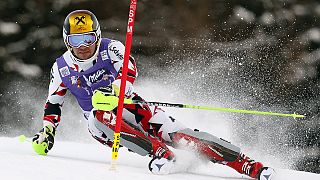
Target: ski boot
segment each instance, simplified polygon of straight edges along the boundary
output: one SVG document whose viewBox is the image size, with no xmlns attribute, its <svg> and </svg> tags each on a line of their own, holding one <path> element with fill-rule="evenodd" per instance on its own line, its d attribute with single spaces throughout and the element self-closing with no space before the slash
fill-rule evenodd
<svg viewBox="0 0 320 180">
<path fill-rule="evenodd" d="M 275 175 L 276 174 L 274 169 L 269 167 L 265 167 L 261 168 L 257 176 L 257 179 L 260 180 L 272 180 Z"/>
<path fill-rule="evenodd" d="M 262 180 L 271 180 L 273 175 L 274 175 L 274 171 L 272 168 L 268 167 L 264 167 L 262 163 L 260 162 L 256 162 L 248 157 L 241 153 L 240 154 L 236 161 L 231 162 L 227 162 L 226 165 L 234 169 L 240 173 L 243 174 L 247 175 L 255 179 Z"/>
<path fill-rule="evenodd" d="M 162 142 L 158 141 L 158 139 L 149 137 L 150 141 L 151 140 L 153 149 L 152 156 L 154 158 L 150 161 L 149 166 L 149 170 L 154 174 L 163 175 L 165 174 L 169 174 L 174 165 L 175 159 L 174 153 Z"/>
<path fill-rule="evenodd" d="M 192 147 L 201 154 L 208 158 L 211 162 L 223 164 L 228 166 L 234 169 L 238 172 L 249 176 L 256 179 L 263 180 L 270 180 L 273 173 L 273 169 L 271 168 L 264 167 L 262 163 L 256 162 L 248 157 L 241 153 L 240 148 L 223 139 L 214 136 L 208 133 L 199 131 L 197 130 L 185 129 L 172 134 L 172 139 L 176 146 L 185 147 Z"/>
</svg>

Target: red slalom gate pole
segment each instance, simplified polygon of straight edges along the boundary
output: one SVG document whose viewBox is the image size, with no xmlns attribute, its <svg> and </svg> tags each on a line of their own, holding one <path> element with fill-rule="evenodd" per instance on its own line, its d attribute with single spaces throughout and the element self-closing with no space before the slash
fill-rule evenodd
<svg viewBox="0 0 320 180">
<path fill-rule="evenodd" d="M 125 46 L 124 60 L 122 69 L 122 73 L 120 89 L 118 105 L 117 110 L 116 125 L 114 135 L 114 139 L 112 149 L 112 154 L 111 169 L 115 169 L 116 161 L 118 157 L 118 153 L 120 142 L 120 135 L 122 119 L 122 115 L 124 102 L 125 89 L 128 69 L 128 65 L 131 48 L 132 40 L 136 10 L 137 4 L 137 0 L 130 0 L 130 5 L 128 21 L 126 37 Z"/>
</svg>

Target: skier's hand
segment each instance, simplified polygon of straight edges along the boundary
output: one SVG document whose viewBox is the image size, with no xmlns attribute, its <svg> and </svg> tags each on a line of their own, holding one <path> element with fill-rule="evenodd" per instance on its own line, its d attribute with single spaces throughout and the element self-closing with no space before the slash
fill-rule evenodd
<svg viewBox="0 0 320 180">
<path fill-rule="evenodd" d="M 105 96 L 117 96 L 116 92 L 115 91 L 115 86 L 109 85 L 110 86 L 102 87 L 101 87 L 95 90 L 94 93 L 95 94 L 96 92 L 100 92 Z"/>
<path fill-rule="evenodd" d="M 101 87 L 95 90 L 92 97 L 92 104 L 95 109 L 100 110 L 106 111 L 110 111 L 114 109 L 118 106 L 118 98 L 114 89 L 112 86 L 109 86 L 105 87 Z"/>
<path fill-rule="evenodd" d="M 55 129 L 52 125 L 47 125 L 42 129 L 41 129 L 39 133 L 35 134 L 34 138 L 32 140 L 32 145 L 34 150 L 40 155 L 47 155 L 48 151 L 52 148 L 54 143 Z"/>
</svg>

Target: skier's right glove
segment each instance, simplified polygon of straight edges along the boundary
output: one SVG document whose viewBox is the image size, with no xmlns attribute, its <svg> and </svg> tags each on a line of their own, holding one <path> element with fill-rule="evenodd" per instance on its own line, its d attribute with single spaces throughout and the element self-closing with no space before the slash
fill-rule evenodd
<svg viewBox="0 0 320 180">
<path fill-rule="evenodd" d="M 47 125 L 42 129 L 41 129 L 39 133 L 35 134 L 34 138 L 32 140 L 32 145 L 34 150 L 40 155 L 47 155 L 48 151 L 52 148 L 54 143 L 55 129 L 52 125 Z"/>
</svg>

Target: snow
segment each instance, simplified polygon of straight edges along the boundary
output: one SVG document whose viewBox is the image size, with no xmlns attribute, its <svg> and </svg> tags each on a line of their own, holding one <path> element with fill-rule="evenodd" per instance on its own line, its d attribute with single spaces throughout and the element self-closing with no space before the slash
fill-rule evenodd
<svg viewBox="0 0 320 180">
<path fill-rule="evenodd" d="M 18 138 L 0 137 L 0 180 L 36 180 L 40 179 L 51 180 L 88 180 L 115 179 L 119 180 L 131 178 L 135 178 L 141 180 L 147 179 L 160 180 L 194 179 L 201 180 L 232 180 L 251 179 L 246 176 L 239 174 L 229 167 L 208 162 L 203 162 L 198 159 L 191 153 L 180 150 L 173 150 L 177 156 L 177 164 L 176 173 L 168 175 L 154 175 L 150 173 L 148 169 L 149 157 L 143 157 L 128 151 L 124 148 L 120 149 L 117 164 L 117 171 L 110 171 L 111 153 L 111 149 L 103 146 L 93 139 L 87 131 L 85 124 L 77 125 L 78 121 L 83 118 L 74 108 L 79 106 L 67 101 L 64 106 L 63 119 L 59 127 L 59 132 L 57 132 L 53 149 L 49 152 L 48 156 L 40 156 L 35 153 L 32 148 L 30 142 L 19 143 Z M 231 126 L 232 118 L 231 114 L 200 110 L 168 108 L 164 108 L 169 114 L 187 126 L 205 131 L 221 138 L 234 142 L 234 136 Z M 248 155 L 253 158 L 262 162 L 267 166 L 271 166 L 275 168 L 277 172 L 276 180 L 320 179 L 320 175 L 309 173 L 285 169 L 291 165 L 289 162 L 283 162 L 291 157 L 280 151 L 276 157 L 264 154 L 259 150 L 252 147 L 246 147 L 236 142 L 235 145 L 238 145 Z M 168 85 L 162 85 L 151 83 L 147 80 L 143 79 L 136 88 L 137 92 L 150 101 L 159 101 L 177 103 L 208 105 L 218 107 L 224 107 L 224 105 L 214 101 L 210 104 L 205 103 L 206 101 L 195 102 L 188 98 L 182 96 L 180 91 Z M 42 114 L 43 108 L 40 100 L 30 95 L 20 97 L 24 99 L 17 101 L 24 106 L 35 106 L 37 114 Z M 31 125 L 37 130 L 41 128 L 40 117 L 36 117 Z M 28 109 L 23 109 L 20 113 L 29 113 Z M 14 136 L 16 136 L 20 133 L 17 129 Z M 26 85 L 20 83 L 19 87 L 25 87 Z M 37 92 L 36 90 L 31 88 L 30 91 Z M 9 84 L 13 87 L 19 86 Z M 76 113 L 79 117 L 75 118 Z"/>
<path fill-rule="evenodd" d="M 79 180 L 112 179 L 137 179 L 141 180 L 148 179 L 158 180 L 183 179 L 187 180 L 191 179 L 204 180 L 230 180 L 251 179 L 237 173 L 233 170 L 223 165 L 193 161 L 187 168 L 182 169 L 178 172 L 168 175 L 152 175 L 147 168 L 150 157 L 142 157 L 132 152 L 128 152 L 125 148 L 121 148 L 119 152 L 119 158 L 116 167 L 116 171 L 110 170 L 111 154 L 111 150 L 95 142 L 89 143 L 81 143 L 57 141 L 54 147 L 47 156 L 39 156 L 33 150 L 30 142 L 20 143 L 17 138 L 0 137 L 0 159 L 1 179 L 12 180 L 18 180 L 22 179 L 27 180 L 43 179 L 48 180 L 66 180 L 75 179 Z M 311 180 L 320 179 L 320 175 L 316 174 L 284 169 L 276 169 L 277 175 L 274 180 L 295 180 L 306 179 Z"/>
<path fill-rule="evenodd" d="M 265 25 L 271 25 L 275 23 L 275 19 L 273 14 L 269 12 L 265 12 L 265 14 L 264 12 L 260 19 L 261 23 Z"/>
</svg>

